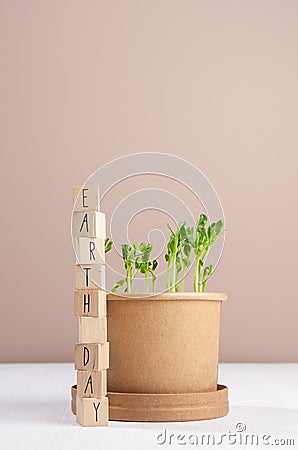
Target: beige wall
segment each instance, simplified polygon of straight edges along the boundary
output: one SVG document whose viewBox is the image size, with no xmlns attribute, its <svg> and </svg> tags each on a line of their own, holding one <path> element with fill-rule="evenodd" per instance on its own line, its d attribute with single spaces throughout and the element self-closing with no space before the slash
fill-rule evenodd
<svg viewBox="0 0 298 450">
<path fill-rule="evenodd" d="M 221 359 L 225 361 L 298 361 L 297 340 L 297 199 L 298 31 L 298 4 L 295 0 L 207 1 L 158 0 L 142 1 L 33 1 L 0 0 L 1 91 L 0 114 L 2 219 L 0 224 L 1 246 L 1 319 L 0 333 L 2 361 L 72 361 L 77 322 L 73 318 L 72 298 L 74 263 L 70 239 L 71 186 L 82 182 L 98 167 L 119 156 L 139 151 L 163 151 L 185 158 L 199 167 L 209 178 L 220 195 L 226 215 L 228 230 L 225 252 L 210 287 L 229 292 L 229 300 L 223 308 Z"/>
</svg>

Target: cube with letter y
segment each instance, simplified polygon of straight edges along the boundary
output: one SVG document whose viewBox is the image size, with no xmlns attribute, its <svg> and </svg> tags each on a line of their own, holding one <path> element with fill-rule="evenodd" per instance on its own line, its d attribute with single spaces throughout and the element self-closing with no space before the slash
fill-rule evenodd
<svg viewBox="0 0 298 450">
<path fill-rule="evenodd" d="M 108 399 L 109 398 L 105 397 L 101 399 L 91 398 L 81 398 L 77 395 L 76 404 L 76 417 L 77 423 L 83 426 L 108 426 Z"/>
</svg>

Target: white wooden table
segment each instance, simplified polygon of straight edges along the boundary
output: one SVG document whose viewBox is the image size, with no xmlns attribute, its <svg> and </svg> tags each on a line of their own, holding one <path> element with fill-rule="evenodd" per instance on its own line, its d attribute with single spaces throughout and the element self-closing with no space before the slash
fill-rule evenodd
<svg viewBox="0 0 298 450">
<path fill-rule="evenodd" d="M 230 412 L 227 417 L 209 421 L 181 423 L 136 423 L 110 422 L 110 426 L 105 428 L 83 428 L 75 423 L 75 419 L 70 410 L 70 386 L 75 383 L 75 372 L 72 364 L 0 364 L 0 450 L 32 450 L 107 449 L 115 450 L 130 449 L 185 448 L 266 448 L 270 447 L 298 448 L 298 364 L 220 364 L 219 382 L 229 386 Z M 259 445 L 239 445 L 239 439 L 247 437 L 255 443 L 258 435 Z M 261 442 L 263 434 L 270 437 Z M 211 435 L 207 446 L 207 434 Z M 291 445 L 293 441 L 285 441 L 295 439 L 295 445 Z M 210 443 L 215 438 L 215 446 Z"/>
</svg>

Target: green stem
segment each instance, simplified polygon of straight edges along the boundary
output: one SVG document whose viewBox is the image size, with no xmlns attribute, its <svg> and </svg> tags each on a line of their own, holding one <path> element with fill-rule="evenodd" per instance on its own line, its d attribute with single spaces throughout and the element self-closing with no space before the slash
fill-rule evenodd
<svg viewBox="0 0 298 450">
<path fill-rule="evenodd" d="M 171 289 L 172 287 L 172 292 L 175 292 L 176 278 L 176 258 L 178 242 L 178 236 L 175 236 L 173 253 L 172 270 L 172 284 Z"/>
<path fill-rule="evenodd" d="M 205 252 L 202 258 L 203 264 L 209 252 L 210 248 L 210 247 L 211 246 L 207 247 Z"/>
<path fill-rule="evenodd" d="M 167 285 L 166 283 L 167 291 L 171 290 L 170 289 L 170 275 L 171 263 L 171 259 L 169 256 L 169 259 L 167 263 Z"/>
<path fill-rule="evenodd" d="M 182 292 L 184 291 L 185 279 L 186 266 L 185 265 L 183 266 L 182 277 L 180 285 L 180 291 Z"/>
<path fill-rule="evenodd" d="M 127 275 L 126 279 L 127 285 L 127 292 L 131 292 L 132 286 L 132 280 L 131 273 L 131 269 L 129 269 L 131 268 L 127 269 Z"/>
<path fill-rule="evenodd" d="M 210 246 L 208 246 L 201 260 L 202 260 L 203 264 L 202 265 L 202 271 L 200 266 L 199 275 L 199 292 L 205 292 L 206 288 L 206 286 L 207 280 L 203 281 L 203 273 L 204 263 L 209 252 L 210 248 Z"/>
<path fill-rule="evenodd" d="M 198 271 L 198 292 L 202 292 L 202 280 L 201 282 L 202 274 L 202 269 L 201 271 L 202 267 L 200 263 L 199 262 Z"/>
<path fill-rule="evenodd" d="M 134 279 L 136 274 L 137 274 L 138 270 L 135 270 L 135 271 L 132 276 L 131 279 L 133 280 Z"/>
<path fill-rule="evenodd" d="M 149 281 L 148 272 L 147 270 L 145 274 L 146 284 L 146 291 L 148 294 L 149 290 Z"/>
<path fill-rule="evenodd" d="M 179 273 L 176 269 L 175 282 L 175 292 L 178 292 L 178 279 Z"/>
<path fill-rule="evenodd" d="M 172 280 L 171 284 L 170 288 L 171 286 L 171 291 L 175 292 L 175 272 L 176 260 L 175 255 L 173 255 L 172 266 Z"/>
<path fill-rule="evenodd" d="M 196 257 L 196 258 L 194 274 L 194 291 L 197 292 L 199 291 L 199 263 L 200 259 L 198 254 Z"/>
</svg>

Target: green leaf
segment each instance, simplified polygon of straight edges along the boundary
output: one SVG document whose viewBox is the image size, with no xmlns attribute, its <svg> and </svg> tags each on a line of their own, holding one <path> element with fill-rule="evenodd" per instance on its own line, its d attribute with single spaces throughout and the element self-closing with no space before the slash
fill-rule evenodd
<svg viewBox="0 0 298 450">
<path fill-rule="evenodd" d="M 156 280 L 156 276 L 154 272 L 156 269 L 158 265 L 158 261 L 155 259 L 149 263 L 149 271 L 152 277 L 153 282 L 154 281 Z"/>
<path fill-rule="evenodd" d="M 122 255 L 123 259 L 132 263 L 134 263 L 136 259 L 137 253 L 137 245 L 135 242 L 132 246 L 126 243 L 124 244 L 122 244 Z"/>
<path fill-rule="evenodd" d="M 147 244 L 142 242 L 139 247 L 141 254 L 142 263 L 143 262 L 149 262 L 151 253 L 153 248 L 153 246 L 151 243 L 147 243 Z"/>
<path fill-rule="evenodd" d="M 214 272 L 214 268 L 212 264 L 208 265 L 207 265 L 204 270 L 203 275 L 203 280 L 204 282 L 207 281 L 208 277 L 209 279 L 210 277 L 213 273 Z"/>
<path fill-rule="evenodd" d="M 187 258 L 183 258 L 182 260 L 184 264 L 185 267 L 189 267 L 191 263 L 191 261 Z"/>
<path fill-rule="evenodd" d="M 207 216 L 205 214 L 201 214 L 197 223 L 197 231 L 198 231 L 205 228 L 206 224 L 208 220 Z"/>
<path fill-rule="evenodd" d="M 182 270 L 182 266 L 180 258 L 178 257 L 176 260 L 176 270 L 178 273 Z"/>
<path fill-rule="evenodd" d="M 188 242 L 186 242 L 183 247 L 183 251 L 185 255 L 185 256 L 189 258 L 191 253 L 192 247 L 190 243 Z"/>
<path fill-rule="evenodd" d="M 124 279 L 119 280 L 117 283 L 116 282 L 112 289 L 112 292 L 116 292 L 116 291 L 119 287 L 123 286 L 126 280 Z"/>
<path fill-rule="evenodd" d="M 217 221 L 219 222 L 215 222 L 210 225 L 207 232 L 209 241 L 209 245 L 212 245 L 217 239 L 223 231 L 224 229 L 224 221 L 222 220 Z"/>
<path fill-rule="evenodd" d="M 158 262 L 155 258 L 152 262 L 152 265 L 151 270 L 154 271 L 155 271 L 158 265 Z"/>
<path fill-rule="evenodd" d="M 114 242 L 107 237 L 104 242 L 105 246 L 105 253 L 109 252 L 112 249 L 113 243 Z"/>
<path fill-rule="evenodd" d="M 176 235 L 175 234 L 171 227 L 169 223 L 167 223 L 167 228 L 171 231 L 172 235 Z"/>
<path fill-rule="evenodd" d="M 216 222 L 216 232 L 217 236 L 220 236 L 221 234 L 224 230 L 224 220 L 218 220 L 220 221 Z"/>
</svg>

